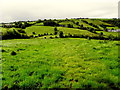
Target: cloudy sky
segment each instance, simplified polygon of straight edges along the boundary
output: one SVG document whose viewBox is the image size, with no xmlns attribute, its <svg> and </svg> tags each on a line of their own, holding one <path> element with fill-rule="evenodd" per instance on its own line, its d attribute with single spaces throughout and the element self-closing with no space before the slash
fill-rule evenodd
<svg viewBox="0 0 120 90">
<path fill-rule="evenodd" d="M 118 17 L 118 1 L 120 0 L 0 0 L 0 22 L 6 22 L 22 20 L 36 20 L 40 18 L 40 19 L 49 18 L 66 18 L 83 17 L 101 18 L 111 18 Z"/>
</svg>

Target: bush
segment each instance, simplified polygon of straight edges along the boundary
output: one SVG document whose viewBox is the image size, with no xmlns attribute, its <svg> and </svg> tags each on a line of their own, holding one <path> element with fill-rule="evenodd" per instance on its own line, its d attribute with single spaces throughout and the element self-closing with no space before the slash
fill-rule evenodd
<svg viewBox="0 0 120 90">
<path fill-rule="evenodd" d="M 42 35 L 38 34 L 39 37 Z"/>
<path fill-rule="evenodd" d="M 31 33 L 35 35 L 37 33 L 33 32 Z"/>
<path fill-rule="evenodd" d="M 59 24 L 54 21 L 50 20 L 46 21 L 43 22 L 44 26 L 59 26 Z"/>
<path fill-rule="evenodd" d="M 58 38 L 56 35 L 55 38 Z"/>
<path fill-rule="evenodd" d="M 58 31 L 56 26 L 54 29 L 54 31 Z"/>
<path fill-rule="evenodd" d="M 100 35 L 103 35 L 103 32 L 101 32 Z"/>
<path fill-rule="evenodd" d="M 69 28 L 73 28 L 73 25 L 69 24 L 66 26 Z"/>
<path fill-rule="evenodd" d="M 53 39 L 53 37 L 50 37 L 50 39 Z"/>
<path fill-rule="evenodd" d="M 57 35 L 57 31 L 56 32 L 55 30 L 54 35 Z"/>
<path fill-rule="evenodd" d="M 35 22 L 37 23 L 41 23 L 42 21 L 43 20 L 39 19 Z"/>
<path fill-rule="evenodd" d="M 69 32 L 68 37 L 72 37 L 72 36 Z"/>
<path fill-rule="evenodd" d="M 54 35 L 57 35 L 58 31 L 56 26 L 54 29 Z"/>
<path fill-rule="evenodd" d="M 16 39 L 25 38 L 29 38 L 26 33 L 27 32 L 21 33 L 17 30 L 13 29 L 14 30 L 10 30 L 4 33 L 2 33 L 2 38 L 3 40 L 8 39 Z"/>
<path fill-rule="evenodd" d="M 12 50 L 11 55 L 16 55 L 17 54 L 14 50 L 13 52 Z"/>
<path fill-rule="evenodd" d="M 111 40 L 114 40 L 115 37 L 111 34 L 107 37 Z"/>
<path fill-rule="evenodd" d="M 46 34 L 47 33 L 44 33 L 44 37 Z"/>
<path fill-rule="evenodd" d="M 25 25 L 21 25 L 21 28 L 24 29 L 27 27 Z"/>
<path fill-rule="evenodd" d="M 59 36 L 61 38 L 65 37 L 63 36 L 63 32 L 61 31 L 60 31 Z"/>
<path fill-rule="evenodd" d="M 79 22 L 76 22 L 76 25 L 79 25 Z"/>
<path fill-rule="evenodd" d="M 18 32 L 23 33 L 27 33 L 23 30 L 22 29 L 18 30 Z"/>
</svg>

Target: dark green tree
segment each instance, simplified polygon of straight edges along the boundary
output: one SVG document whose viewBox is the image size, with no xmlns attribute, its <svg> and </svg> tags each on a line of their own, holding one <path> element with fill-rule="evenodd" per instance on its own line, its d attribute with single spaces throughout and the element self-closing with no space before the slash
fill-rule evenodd
<svg viewBox="0 0 120 90">
<path fill-rule="evenodd" d="M 55 27 L 54 30 L 54 35 L 57 35 L 58 29 L 57 31 L 57 27 Z"/>
<path fill-rule="evenodd" d="M 37 23 L 41 23 L 42 21 L 43 20 L 39 19 L 35 22 Z"/>
<path fill-rule="evenodd" d="M 35 35 L 37 33 L 33 32 L 31 33 Z"/>
<path fill-rule="evenodd" d="M 59 24 L 54 21 L 50 20 L 45 21 L 43 22 L 44 26 L 59 26 Z"/>
<path fill-rule="evenodd" d="M 73 28 L 73 25 L 69 24 L 68 25 L 67 24 L 68 28 Z"/>
<path fill-rule="evenodd" d="M 61 31 L 60 31 L 59 36 L 61 38 L 65 37 L 63 36 L 63 32 Z"/>
<path fill-rule="evenodd" d="M 79 22 L 76 22 L 76 25 L 79 25 Z"/>
</svg>

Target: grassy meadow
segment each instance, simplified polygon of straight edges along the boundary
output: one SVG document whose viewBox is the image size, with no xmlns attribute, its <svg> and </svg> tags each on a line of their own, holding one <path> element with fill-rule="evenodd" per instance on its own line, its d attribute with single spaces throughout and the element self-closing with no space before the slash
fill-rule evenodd
<svg viewBox="0 0 120 90">
<path fill-rule="evenodd" d="M 68 39 L 27 39 L 23 40 L 25 39 L 18 40 L 20 39 L 10 40 L 3 40 L 2 42 L 3 48 L 1 49 L 5 51 L 2 54 L 2 68 L 3 78 L 2 76 L 3 82 L 2 81 L 3 87 L 9 86 L 8 87 L 10 88 L 15 86 L 26 87 L 30 87 L 34 88 L 38 87 L 45 88 L 84 88 L 89 87 L 96 88 L 100 87 L 101 88 L 115 88 L 119 87 L 118 82 L 120 83 L 118 80 L 119 73 L 118 72 L 119 65 L 118 64 L 118 42 L 116 41 L 91 40 L 83 39 L 75 38 L 77 39 L 70 38 Z M 12 50 L 18 53 L 14 56 L 11 55 Z"/>
<path fill-rule="evenodd" d="M 80 38 L 68 37 L 67 38 L 64 36 L 70 35 L 74 36 L 75 35 L 80 35 L 90 37 L 100 37 L 100 35 L 105 37 L 109 38 L 111 34 L 114 37 L 119 37 L 119 32 L 110 32 L 104 31 L 102 26 L 100 25 L 107 25 L 106 28 L 109 28 L 109 26 L 113 26 L 112 24 L 104 22 L 101 20 L 83 19 L 89 22 L 88 24 L 81 20 L 84 20 L 82 19 L 71 19 L 71 21 L 67 21 L 63 20 L 59 21 L 59 25 L 66 25 L 63 27 L 64 26 L 56 26 L 57 28 L 57 34 L 53 34 L 55 33 L 55 26 L 45 26 L 44 23 L 39 21 L 38 23 L 32 22 L 28 22 L 33 25 L 31 25 L 26 27 L 27 28 L 12 27 L 8 28 L 2 27 L 0 27 L 2 30 L 2 35 L 7 35 L 9 36 L 14 35 L 15 38 L 11 39 L 12 38 L 5 39 L 1 41 L 2 63 L 0 64 L 2 67 L 2 71 L 0 75 L 0 77 L 2 80 L 2 90 L 13 89 L 17 90 L 22 89 L 29 89 L 54 88 L 76 88 L 88 90 L 89 89 L 96 89 L 105 90 L 103 89 L 111 90 L 115 90 L 120 89 L 120 78 L 119 80 L 120 75 L 119 71 L 120 67 L 119 62 L 119 55 L 118 51 L 120 44 L 119 40 L 110 40 L 112 39 L 106 40 L 100 40 L 99 38 L 95 39 L 91 39 L 84 37 Z M 76 27 L 79 27 L 81 24 L 86 27 L 90 27 L 96 30 L 96 32 L 91 32 L 90 30 L 86 30 Z M 16 38 L 16 36 L 22 36 L 23 34 L 27 36 L 31 36 L 32 35 L 37 37 L 33 38 L 35 37 L 25 38 Z M 90 23 L 92 23 L 97 25 L 97 26 L 101 29 L 97 31 L 96 27 L 93 26 L 89 24 Z M 74 28 L 71 28 L 67 27 L 68 24 L 72 24 Z M 63 32 L 63 37 L 60 37 L 60 32 Z M 116 26 L 115 26 L 111 28 L 118 29 L 120 28 Z M 74 24 L 77 22 L 81 23 L 80 24 L 80 25 Z M 57 20 L 54 22 L 58 22 Z M 100 33 L 102 32 L 103 34 Z M 42 35 L 40 36 L 37 35 Z"/>
</svg>

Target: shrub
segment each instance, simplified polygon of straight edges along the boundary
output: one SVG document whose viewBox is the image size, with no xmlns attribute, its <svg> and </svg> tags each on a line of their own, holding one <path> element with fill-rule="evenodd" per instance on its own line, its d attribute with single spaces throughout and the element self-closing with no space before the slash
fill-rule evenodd
<svg viewBox="0 0 120 90">
<path fill-rule="evenodd" d="M 69 28 L 73 28 L 73 25 L 69 24 L 66 26 Z"/>
<path fill-rule="evenodd" d="M 1 51 L 2 52 L 6 52 L 3 48 Z"/>
<path fill-rule="evenodd" d="M 55 30 L 54 35 L 57 35 L 57 31 L 56 32 Z"/>
<path fill-rule="evenodd" d="M 42 35 L 38 34 L 39 37 Z"/>
<path fill-rule="evenodd" d="M 12 30 L 7 31 L 2 34 L 2 38 L 3 40 L 8 39 L 16 39 L 25 38 L 29 38 L 25 32 L 23 33 L 21 33 L 17 30 L 14 29 Z"/>
<path fill-rule="evenodd" d="M 23 24 L 22 26 L 21 24 L 21 28 L 24 29 L 27 27 Z"/>
<path fill-rule="evenodd" d="M 53 39 L 53 37 L 50 37 L 50 39 Z"/>
<path fill-rule="evenodd" d="M 58 31 L 56 26 L 54 29 L 54 31 Z"/>
<path fill-rule="evenodd" d="M 107 37 L 111 40 L 114 40 L 114 36 L 111 34 Z"/>
<path fill-rule="evenodd" d="M 56 27 L 54 29 L 54 35 L 57 35 L 58 31 Z"/>
<path fill-rule="evenodd" d="M 63 38 L 63 33 L 64 32 L 60 31 L 59 36 L 61 38 Z"/>
<path fill-rule="evenodd" d="M 103 32 L 101 32 L 100 35 L 103 35 Z"/>
<path fill-rule="evenodd" d="M 56 35 L 55 38 L 58 38 Z"/>
<path fill-rule="evenodd" d="M 69 32 L 68 37 L 72 37 L 72 36 Z"/>
<path fill-rule="evenodd" d="M 76 22 L 76 25 L 79 25 L 79 22 Z"/>
<path fill-rule="evenodd" d="M 22 29 L 18 30 L 18 32 L 23 33 L 27 33 L 23 30 Z"/>
<path fill-rule="evenodd" d="M 12 50 L 11 55 L 16 55 L 17 54 L 14 50 L 13 52 Z"/>
<path fill-rule="evenodd" d="M 50 20 L 46 21 L 43 22 L 44 26 L 59 26 L 59 24 L 54 21 Z"/>
<path fill-rule="evenodd" d="M 46 35 L 46 33 L 43 34 Z"/>
<path fill-rule="evenodd" d="M 33 32 L 31 33 L 35 35 L 37 33 Z"/>
<path fill-rule="evenodd" d="M 43 20 L 39 19 L 35 22 L 37 23 L 41 23 L 42 21 Z"/>
</svg>

